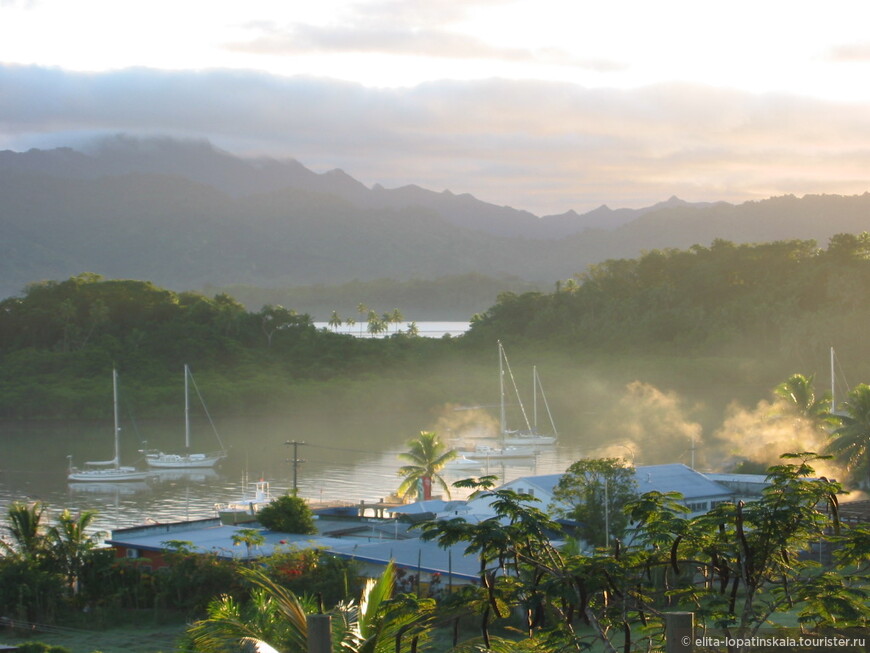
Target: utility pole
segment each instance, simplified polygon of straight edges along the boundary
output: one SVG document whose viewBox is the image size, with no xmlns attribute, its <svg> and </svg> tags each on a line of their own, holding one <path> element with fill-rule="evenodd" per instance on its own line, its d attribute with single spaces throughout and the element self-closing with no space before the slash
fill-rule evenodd
<svg viewBox="0 0 870 653">
<path fill-rule="evenodd" d="M 286 441 L 285 445 L 293 445 L 293 459 L 287 462 L 292 462 L 293 468 L 293 495 L 297 495 L 297 486 L 298 464 L 306 461 L 298 458 L 298 446 L 307 444 L 304 442 L 298 442 L 294 440 L 290 441 Z"/>
</svg>

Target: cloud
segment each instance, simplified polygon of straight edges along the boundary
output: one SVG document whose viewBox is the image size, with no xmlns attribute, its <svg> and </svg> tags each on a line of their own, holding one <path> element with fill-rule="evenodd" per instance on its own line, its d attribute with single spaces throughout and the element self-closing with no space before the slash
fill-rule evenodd
<svg viewBox="0 0 870 653">
<path fill-rule="evenodd" d="M 564 83 L 502 80 L 431 82 L 407 89 L 375 89 L 352 83 L 302 77 L 284 78 L 255 72 L 223 70 L 175 72 L 133 69 L 102 73 L 78 73 L 28 66 L 0 66 L 0 146 L 15 149 L 64 144 L 98 133 L 160 134 L 209 139 L 217 146 L 238 154 L 295 158 L 318 171 L 339 167 L 367 184 L 381 183 L 387 188 L 412 183 L 436 190 L 469 192 L 487 201 L 528 209 L 539 214 L 591 209 L 603 203 L 613 206 L 645 206 L 675 194 L 689 200 L 746 200 L 786 193 L 861 193 L 870 187 L 870 112 L 865 105 L 832 103 L 782 95 L 758 95 L 694 85 L 660 85 L 632 90 L 592 89 Z"/>
<path fill-rule="evenodd" d="M 833 62 L 840 63 L 870 62 L 870 42 L 857 43 L 846 45 L 842 45 L 831 49 L 828 53 L 826 59 Z"/>
<path fill-rule="evenodd" d="M 329 54 L 342 53 L 398 55 L 444 59 L 473 59 L 496 60 L 512 63 L 526 63 L 575 67 L 601 72 L 609 72 L 625 69 L 625 64 L 604 59 L 586 59 L 575 56 L 561 48 L 512 48 L 496 46 L 473 36 L 424 24 L 420 26 L 393 21 L 365 25 L 353 24 L 337 26 L 326 26 L 297 24 L 285 26 L 260 22 L 248 24 L 248 29 L 255 33 L 250 39 L 227 44 L 226 49 L 236 52 L 272 55 Z"/>
</svg>

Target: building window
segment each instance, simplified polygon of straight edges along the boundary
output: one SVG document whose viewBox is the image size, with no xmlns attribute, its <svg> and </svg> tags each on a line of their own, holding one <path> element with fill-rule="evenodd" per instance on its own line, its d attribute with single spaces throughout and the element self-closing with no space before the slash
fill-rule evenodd
<svg viewBox="0 0 870 653">
<path fill-rule="evenodd" d="M 689 502 L 685 504 L 691 512 L 702 512 L 707 510 L 708 506 L 707 502 Z"/>
</svg>

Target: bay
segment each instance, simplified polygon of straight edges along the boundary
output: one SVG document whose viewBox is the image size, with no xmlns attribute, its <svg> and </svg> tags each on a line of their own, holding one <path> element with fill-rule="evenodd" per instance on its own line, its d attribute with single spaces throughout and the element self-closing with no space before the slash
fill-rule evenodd
<svg viewBox="0 0 870 653">
<path fill-rule="evenodd" d="M 352 413 L 334 412 L 290 418 L 239 418 L 216 420 L 221 437 L 230 454 L 217 470 L 158 473 L 143 482 L 109 483 L 67 483 L 68 455 L 75 461 L 111 458 L 112 428 L 111 423 L 0 423 L 0 514 L 5 515 L 10 502 L 39 500 L 47 504 L 52 515 L 63 509 L 98 511 L 95 527 L 104 531 L 148 523 L 214 517 L 216 505 L 249 496 L 250 485 L 261 478 L 269 482 L 274 497 L 293 488 L 293 449 L 287 441 L 299 441 L 296 479 L 299 495 L 312 502 L 341 502 L 348 505 L 381 500 L 395 491 L 399 483 L 400 452 L 407 450 L 407 440 L 433 427 L 437 408 L 427 411 Z M 522 476 L 563 471 L 577 455 L 577 439 L 563 434 L 559 446 L 542 449 L 535 459 L 491 462 L 485 469 L 445 471 L 447 482 L 491 472 L 505 482 Z M 178 452 L 183 443 L 182 423 L 148 421 L 122 428 L 122 462 L 145 468 L 140 449 L 146 447 Z M 206 422 L 194 420 L 194 451 L 211 451 L 216 445 Z"/>
</svg>

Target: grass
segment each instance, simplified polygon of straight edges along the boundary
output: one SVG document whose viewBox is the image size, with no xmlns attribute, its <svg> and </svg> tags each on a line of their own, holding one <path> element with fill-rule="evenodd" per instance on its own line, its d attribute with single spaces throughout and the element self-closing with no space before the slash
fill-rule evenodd
<svg viewBox="0 0 870 653">
<path fill-rule="evenodd" d="M 186 630 L 188 624 L 180 622 L 146 626 L 137 626 L 131 625 L 103 630 L 65 629 L 54 632 L 38 632 L 24 634 L 20 631 L 10 631 L 0 632 L 0 639 L 7 644 L 20 644 L 39 641 L 54 646 L 62 646 L 74 653 L 92 653 L 98 651 L 105 653 L 168 653 L 177 650 L 177 642 Z"/>
</svg>

